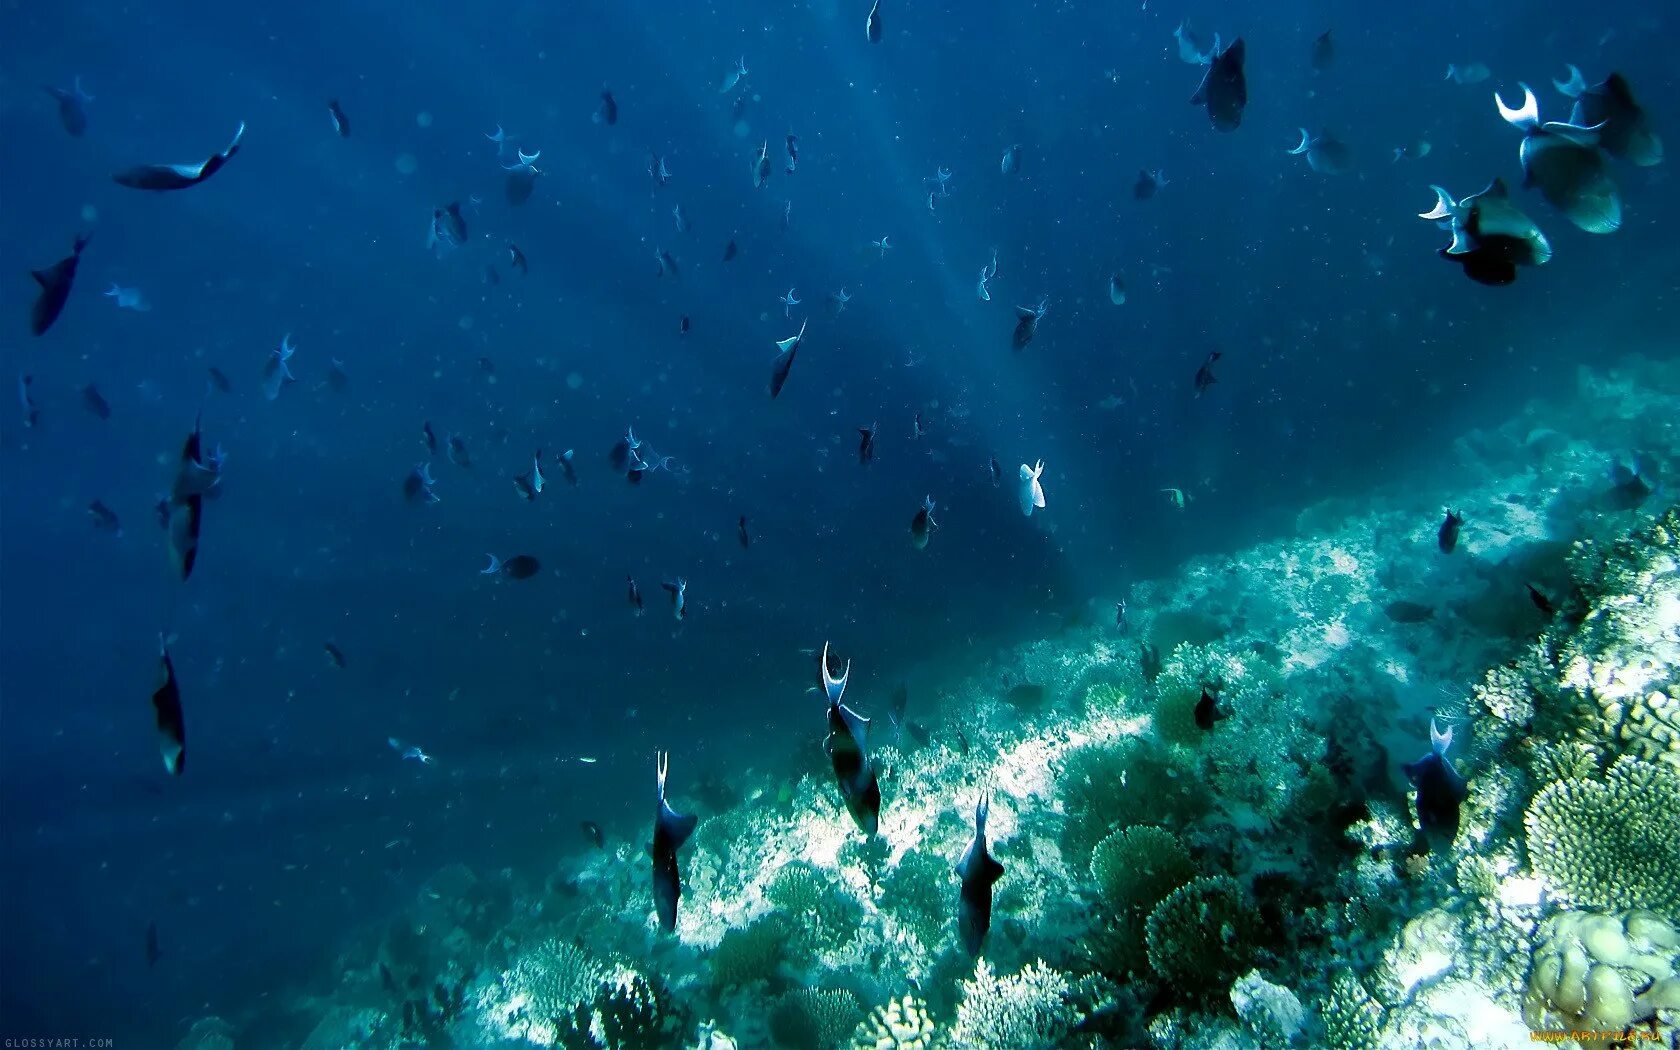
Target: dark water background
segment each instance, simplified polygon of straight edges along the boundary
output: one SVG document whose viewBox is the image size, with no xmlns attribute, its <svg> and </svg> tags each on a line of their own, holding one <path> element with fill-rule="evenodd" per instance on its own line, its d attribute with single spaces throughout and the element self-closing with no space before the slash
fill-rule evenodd
<svg viewBox="0 0 1680 1050">
<path fill-rule="evenodd" d="M 116 1035 L 165 1046 L 203 1012 L 240 1013 L 260 995 L 323 980 L 345 931 L 399 907 L 425 873 L 450 860 L 540 874 L 591 816 L 619 835 L 643 834 L 655 746 L 672 749 L 674 782 L 771 783 L 820 760 L 806 648 L 831 638 L 857 659 L 864 707 L 908 675 L 920 693 L 1086 610 L 1101 619 L 1129 582 L 1289 527 L 1304 504 L 1400 478 L 1451 485 L 1451 437 L 1623 351 L 1668 352 L 1675 332 L 1674 187 L 1666 171 L 1616 167 L 1629 203 L 1625 229 L 1593 239 L 1525 195 L 1558 255 L 1509 289 L 1481 289 L 1434 257 L 1446 235 L 1418 219 L 1435 181 L 1462 195 L 1517 171 L 1517 134 L 1497 120 L 1491 89 L 1533 83 L 1548 118 L 1568 115 L 1547 82 L 1573 60 L 1594 80 L 1620 68 L 1662 121 L 1676 98 L 1669 11 L 1645 4 L 1216 5 L 887 3 L 885 43 L 867 46 L 860 3 L 126 5 L 0 4 L 0 237 L 11 276 L 0 287 L 0 372 L 34 374 L 41 426 L 0 421 L 0 1035 Z M 205 429 L 230 455 L 225 495 L 210 504 L 197 574 L 175 586 L 151 512 L 214 364 L 236 384 L 205 402 Z M 1182 15 L 1247 40 L 1252 104 L 1238 133 L 1218 135 L 1188 102 L 1201 71 L 1178 61 L 1171 32 Z M 159 769 L 148 699 L 171 590 L 190 737 L 189 775 L 170 782 Z M 142 161 L 197 160 L 247 120 L 245 149 L 213 180 L 180 194 L 145 195 L 112 184 L 109 173 Z M 95 231 L 69 309 L 47 337 L 28 337 L 29 269 L 50 265 L 81 228 Z M 467 437 L 475 466 L 434 465 L 442 504 L 408 507 L 398 493 L 425 421 Z M 499 123 L 544 150 L 534 199 L 510 209 L 486 132 Z M 628 424 L 692 473 L 626 486 L 604 459 Z M 576 449 L 581 483 L 524 504 L 510 484 L 534 447 Z M 1325 179 L 1286 154 L 1301 124 L 1334 128 L 1360 153 L 1356 173 Z M 439 261 L 423 245 L 432 208 L 478 194 L 471 245 Z M 1028 521 L 984 468 L 994 452 L 1006 470 L 1042 457 L 1049 510 Z M 41 86 L 80 74 L 95 97 L 86 138 L 67 138 Z M 765 396 L 773 345 L 809 310 L 811 330 L 781 399 Z M 291 332 L 298 380 L 270 404 L 257 391 L 264 355 Z M 480 578 L 483 552 L 537 554 L 546 570 L 531 582 Z M 750 133 L 738 137 L 718 82 L 744 53 Z M 1051 297 L 1037 342 L 1011 354 L 1012 306 Z M 924 493 L 939 501 L 942 530 L 917 554 L 906 528 Z M 530 256 L 530 277 L 482 278 L 509 238 Z M 153 312 L 120 311 L 98 293 L 111 282 L 143 288 Z M 98 497 L 123 516 L 122 539 L 91 530 L 83 507 Z M 657 581 L 690 580 L 689 620 L 677 629 Z M 1338 64 L 1319 75 L 1307 63 L 1313 36 L 1334 26 Z M 767 190 L 752 190 L 748 163 L 766 137 L 777 167 Z M 1144 204 L 1129 189 L 1140 168 L 1164 168 L 1170 185 Z M 878 462 L 857 466 L 855 426 L 880 421 Z M 1217 346 L 1220 385 L 1193 399 L 1191 373 Z M 84 383 L 98 382 L 115 411 L 103 424 L 78 404 Z M 953 196 L 929 215 L 922 181 L 944 164 Z M 1492 66 L 1485 85 L 1442 83 L 1447 62 Z M 644 170 L 649 147 L 669 155 L 673 183 L 655 192 Z M 590 123 L 602 83 L 622 107 L 616 128 Z M 1422 136 L 1435 145 L 1427 160 L 1390 163 L 1391 148 Z M 975 275 L 998 246 L 992 303 L 975 300 Z M 399 762 L 389 736 L 425 746 L 436 766 Z M 658 246 L 683 262 L 682 282 L 654 278 Z M 142 931 L 155 919 L 166 957 L 148 969 Z M 640 579 L 649 614 L 627 612 L 624 573 Z M 332 135 L 326 98 L 341 99 L 354 134 Z M 782 175 L 780 142 L 800 135 L 800 171 Z M 1131 301 L 1110 306 L 1105 277 L 1124 270 Z M 1024 171 L 1004 180 L 998 158 L 1022 142 Z M 793 284 L 807 302 L 787 321 L 776 298 Z M 821 301 L 844 284 L 853 305 L 833 318 Z M 352 376 L 344 393 L 324 385 L 335 356 Z M 1165 506 L 1163 486 L 1192 494 L 1184 514 Z M 328 638 L 349 656 L 341 672 L 321 658 Z M 737 515 L 748 515 L 754 546 L 736 546 Z M 917 410 L 933 432 L 909 440 Z M 718 261 L 732 231 L 742 256 Z"/>
</svg>

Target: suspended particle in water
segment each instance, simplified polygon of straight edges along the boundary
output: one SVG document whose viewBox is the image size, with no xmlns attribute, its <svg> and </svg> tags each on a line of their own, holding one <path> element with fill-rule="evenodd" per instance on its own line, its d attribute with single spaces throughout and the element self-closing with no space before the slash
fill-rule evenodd
<svg viewBox="0 0 1680 1050">
<path fill-rule="evenodd" d="M 458 327 L 463 331 L 470 331 L 474 326 L 474 320 L 472 316 L 468 315 L 462 315 L 458 321 Z"/>
<path fill-rule="evenodd" d="M 582 388 L 583 378 L 580 373 L 573 371 L 566 376 L 566 382 L 568 389 L 575 390 Z"/>
<path fill-rule="evenodd" d="M 85 223 L 92 223 L 96 221 L 98 216 L 98 209 L 92 204 L 84 204 L 80 211 L 81 220 Z"/>
<path fill-rule="evenodd" d="M 416 122 L 419 127 L 424 128 L 428 128 L 432 126 L 433 120 L 432 114 L 428 111 L 420 111 L 416 117 Z"/>
<path fill-rule="evenodd" d="M 417 159 L 413 154 L 403 153 L 396 157 L 394 163 L 397 171 L 404 176 L 413 175 L 417 170 L 418 164 Z"/>
</svg>

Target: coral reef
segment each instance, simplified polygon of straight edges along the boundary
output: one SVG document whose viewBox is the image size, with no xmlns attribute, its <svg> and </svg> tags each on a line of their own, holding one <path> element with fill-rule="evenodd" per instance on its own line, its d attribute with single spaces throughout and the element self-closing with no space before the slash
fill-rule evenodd
<svg viewBox="0 0 1680 1050">
<path fill-rule="evenodd" d="M 1077 1020 L 1069 1002 L 1072 986 L 1064 975 L 1036 960 L 1014 975 L 998 979 L 985 959 L 978 962 L 972 978 L 965 982 L 949 1044 L 955 1050 L 992 1050 L 1001 1046 L 1022 1050 L 1051 1050 Z"/>
<path fill-rule="evenodd" d="M 832 1050 L 855 1031 L 862 1017 L 862 1009 L 855 995 L 843 989 L 798 988 L 782 996 L 770 1014 L 770 1029 L 777 1042 L 790 1050 Z"/>
<path fill-rule="evenodd" d="M 1680 929 L 1652 912 L 1637 910 L 1620 914 L 1565 912 L 1548 919 L 1540 931 L 1524 1005 L 1524 1018 L 1534 1030 L 1619 1030 L 1653 1017 L 1659 1009 L 1680 1012 Z"/>
<path fill-rule="evenodd" d="M 1525 817 L 1529 850 L 1536 870 L 1554 890 L 1576 903 L 1596 907 L 1630 906 L 1671 913 L 1680 912 L 1680 768 L 1656 765 L 1627 755 L 1616 762 L 1603 779 L 1570 779 L 1551 782 L 1534 797 Z"/>
<path fill-rule="evenodd" d="M 1227 875 L 1198 878 L 1173 891 L 1151 911 L 1145 925 L 1149 964 L 1162 979 L 1184 992 L 1223 992 L 1237 976 L 1251 968 L 1260 950 L 1261 922 L 1252 900 L 1240 883 Z"/>
<path fill-rule="evenodd" d="M 875 1009 L 869 1018 L 860 1024 L 853 1036 L 852 1045 L 855 1050 L 932 1050 L 940 1045 L 938 1029 L 929 1015 L 924 1002 L 907 993 Z"/>
</svg>

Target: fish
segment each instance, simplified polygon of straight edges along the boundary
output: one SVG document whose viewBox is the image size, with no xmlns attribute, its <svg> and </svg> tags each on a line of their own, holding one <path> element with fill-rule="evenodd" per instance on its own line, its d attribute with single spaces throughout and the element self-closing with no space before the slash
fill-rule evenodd
<svg viewBox="0 0 1680 1050">
<path fill-rule="evenodd" d="M 151 697 L 162 760 L 166 770 L 171 776 L 183 775 L 186 743 L 183 706 L 177 677 L 168 646 L 168 639 L 163 639 L 160 646 L 160 667 L 161 679 Z"/>
<path fill-rule="evenodd" d="M 412 504 L 434 504 L 441 501 L 433 490 L 434 480 L 430 474 L 430 463 L 421 463 L 416 465 L 406 477 L 403 484 L 403 493 L 406 501 Z"/>
<path fill-rule="evenodd" d="M 32 428 L 39 423 L 39 410 L 32 396 L 33 375 L 20 373 L 18 377 L 17 389 L 19 402 L 23 415 L 23 426 Z"/>
<path fill-rule="evenodd" d="M 910 527 L 913 548 L 921 551 L 927 547 L 932 529 L 938 528 L 938 524 L 933 515 L 936 508 L 931 496 L 925 496 L 924 500 L 912 520 Z"/>
<path fill-rule="evenodd" d="M 686 614 L 686 592 L 687 580 L 679 576 L 675 581 L 661 581 L 661 587 L 669 593 L 674 618 L 679 621 L 685 620 Z"/>
<path fill-rule="evenodd" d="M 1218 381 L 1212 370 L 1212 365 L 1222 357 L 1222 352 L 1215 350 L 1210 352 L 1208 356 L 1198 368 L 1193 379 L 1196 396 L 1200 397 L 1206 390 Z"/>
<path fill-rule="evenodd" d="M 661 248 L 656 251 L 656 259 L 659 268 L 656 276 L 662 277 L 668 274 L 677 282 L 681 282 L 681 271 L 678 263 L 670 252 Z"/>
<path fill-rule="evenodd" d="M 1619 461 L 1613 463 L 1610 472 L 1612 502 L 1619 509 L 1630 510 L 1639 507 L 1654 491 L 1654 487 L 1646 480 L 1638 458 L 1630 466 Z"/>
<path fill-rule="evenodd" d="M 1298 146 L 1288 151 L 1290 155 L 1305 155 L 1309 166 L 1312 170 L 1321 174 L 1343 174 L 1352 168 L 1352 152 L 1349 147 L 1327 131 L 1322 131 L 1316 136 L 1310 134 L 1306 128 L 1300 128 L 1301 140 Z"/>
<path fill-rule="evenodd" d="M 595 123 L 610 126 L 616 125 L 618 118 L 618 105 L 610 88 L 604 87 L 600 92 L 600 104 L 593 117 Z"/>
<path fill-rule="evenodd" d="M 867 428 L 861 427 L 857 428 L 859 436 L 858 457 L 860 465 L 867 465 L 873 461 L 875 450 L 875 436 L 878 429 L 878 422 Z"/>
<path fill-rule="evenodd" d="M 1549 598 L 1530 583 L 1525 583 L 1528 595 L 1533 605 L 1544 617 L 1551 618 L 1555 613 L 1555 606 Z"/>
<path fill-rule="evenodd" d="M 1205 731 L 1211 731 L 1216 723 L 1229 717 L 1229 713 L 1218 708 L 1217 700 L 1204 685 L 1201 689 L 1200 697 L 1195 706 L 1193 714 L 1196 726 Z"/>
<path fill-rule="evenodd" d="M 1017 322 L 1012 334 L 1012 348 L 1016 351 L 1022 350 L 1035 339 L 1038 323 L 1047 312 L 1048 297 L 1042 299 L 1036 308 L 1016 306 Z"/>
<path fill-rule="evenodd" d="M 1042 460 L 1038 460 L 1035 467 L 1024 463 L 1020 465 L 1018 497 L 1021 510 L 1024 516 L 1030 517 L 1036 509 L 1042 509 L 1047 505 L 1041 483 L 1041 477 L 1044 467 Z"/>
<path fill-rule="evenodd" d="M 928 430 L 924 424 L 921 413 L 922 412 L 916 411 L 913 418 L 912 440 L 919 440 L 928 434 Z"/>
<path fill-rule="evenodd" d="M 798 350 L 802 342 L 807 322 L 802 322 L 801 328 L 795 336 L 777 341 L 778 353 L 773 366 L 769 389 L 772 399 L 776 398 L 784 386 Z"/>
<path fill-rule="evenodd" d="M 768 154 L 768 144 L 766 139 L 754 161 L 752 168 L 753 186 L 757 189 L 762 189 L 767 185 L 771 170 L 771 164 Z"/>
<path fill-rule="evenodd" d="M 738 123 L 743 119 L 748 101 L 747 95 L 743 93 L 735 98 L 731 104 L 731 122 Z"/>
<path fill-rule="evenodd" d="M 1245 47 L 1243 39 L 1238 37 L 1224 50 L 1212 56 L 1201 84 L 1191 100 L 1192 105 L 1205 106 L 1214 129 L 1224 132 L 1234 131 L 1240 126 L 1243 111 L 1249 101 L 1244 68 Z"/>
<path fill-rule="evenodd" d="M 73 86 L 69 90 L 46 85 L 42 89 L 56 100 L 59 118 L 62 126 L 71 137 L 80 138 L 85 134 L 88 122 L 86 104 L 95 98 L 85 92 L 78 76 L 73 79 Z"/>
<path fill-rule="evenodd" d="M 569 449 L 561 454 L 559 461 L 563 474 L 568 483 L 573 486 L 577 486 L 577 476 L 573 465 L 574 451 Z"/>
<path fill-rule="evenodd" d="M 1460 807 L 1468 796 L 1467 782 L 1457 771 L 1447 756 L 1453 737 L 1452 727 L 1442 734 L 1432 718 L 1430 727 L 1431 751 L 1419 760 L 1402 765 L 1403 773 L 1416 792 L 1415 810 L 1420 835 L 1444 846 L 1449 845 L 1457 834 L 1460 822 Z"/>
<path fill-rule="evenodd" d="M 220 392 L 225 393 L 231 392 L 232 386 L 231 380 L 218 368 L 214 366 L 209 366 L 207 372 L 209 385 Z"/>
<path fill-rule="evenodd" d="M 866 18 L 866 39 L 873 44 L 881 43 L 883 31 L 882 22 L 879 10 L 880 0 L 875 0 Z"/>
<path fill-rule="evenodd" d="M 146 960 L 149 967 L 154 966 L 162 959 L 163 953 L 160 946 L 158 929 L 155 920 L 148 923 L 145 935 L 144 947 Z"/>
<path fill-rule="evenodd" d="M 824 746 L 829 757 L 844 804 L 858 827 L 867 836 L 874 836 L 878 830 L 881 799 L 878 780 L 872 761 L 866 751 L 869 721 L 845 706 L 842 701 L 849 678 L 850 660 L 838 677 L 830 673 L 829 646 L 826 641 L 818 662 L 823 691 L 828 703 L 827 715 L 828 731 Z"/>
<path fill-rule="evenodd" d="M 170 498 L 168 494 L 159 494 L 154 504 L 154 513 L 161 529 L 167 531 L 169 528 L 172 509 Z"/>
<path fill-rule="evenodd" d="M 1138 176 L 1133 186 L 1133 195 L 1135 200 L 1147 200 L 1153 198 L 1160 187 L 1168 184 L 1162 171 L 1140 169 Z"/>
<path fill-rule="evenodd" d="M 97 530 L 113 533 L 117 537 L 121 539 L 123 532 L 118 515 L 101 501 L 96 499 L 89 503 L 87 509 L 93 524 Z"/>
<path fill-rule="evenodd" d="M 666 186 L 670 181 L 672 176 L 668 169 L 665 158 L 656 152 L 650 151 L 649 156 L 648 172 L 656 186 Z"/>
<path fill-rule="evenodd" d="M 784 296 L 778 297 L 778 300 L 784 304 L 784 317 L 790 317 L 791 306 L 801 304 L 802 300 L 796 297 L 796 288 L 791 287 Z"/>
<path fill-rule="evenodd" d="M 128 169 L 113 176 L 113 180 L 120 185 L 140 190 L 160 192 L 185 189 L 203 182 L 218 172 L 240 150 L 246 125 L 241 122 L 228 146 L 197 164 L 141 165 Z"/>
<path fill-rule="evenodd" d="M 542 451 L 540 448 L 534 451 L 531 469 L 516 476 L 514 483 L 518 491 L 528 502 L 533 501 L 542 493 L 546 480 L 542 472 L 541 465 Z"/>
<path fill-rule="evenodd" d="M 422 435 L 423 441 L 430 455 L 436 455 L 438 448 L 438 444 L 435 432 L 429 420 L 423 422 Z"/>
<path fill-rule="evenodd" d="M 1186 498 L 1185 494 L 1181 489 L 1174 487 L 1168 487 L 1158 490 L 1167 495 L 1171 504 L 1177 509 L 1181 510 L 1185 507 Z"/>
<path fill-rule="evenodd" d="M 736 239 L 732 236 L 726 244 L 722 256 L 722 262 L 727 263 L 735 259 L 738 254 L 738 247 Z"/>
<path fill-rule="evenodd" d="M 635 437 L 633 428 L 627 428 L 626 435 L 613 446 L 608 455 L 609 462 L 615 471 L 622 473 L 629 469 L 633 454 L 640 448 L 641 442 Z"/>
<path fill-rule="evenodd" d="M 111 415 L 111 407 L 95 384 L 90 383 L 82 388 L 82 399 L 84 407 L 101 420 L 108 420 Z"/>
<path fill-rule="evenodd" d="M 290 332 L 284 336 L 280 346 L 270 352 L 263 365 L 261 387 L 265 399 L 272 401 L 277 399 L 285 383 L 296 381 L 289 367 L 289 362 L 295 353 L 296 348 L 290 341 Z"/>
<path fill-rule="evenodd" d="M 684 214 L 680 204 L 673 206 L 673 214 L 676 231 L 679 235 L 688 232 L 691 228 L 691 224 Z"/>
<path fill-rule="evenodd" d="M 1458 543 L 1460 532 L 1465 520 L 1461 514 L 1449 509 L 1445 511 L 1445 516 L 1437 531 L 1437 538 L 1439 550 L 1446 555 L 1455 552 Z"/>
<path fill-rule="evenodd" d="M 1018 173 L 1020 168 L 1022 146 L 1018 144 L 1013 144 L 1006 148 L 1001 158 L 1000 167 L 1001 174 L 1008 176 Z"/>
<path fill-rule="evenodd" d="M 507 149 L 513 146 L 518 141 L 517 137 L 506 133 L 502 126 L 498 125 L 494 133 L 487 133 L 483 136 L 497 146 L 497 158 L 500 159 L 505 156 Z"/>
<path fill-rule="evenodd" d="M 1423 159 L 1432 152 L 1432 145 L 1428 140 L 1419 139 L 1393 149 L 1393 160 L 1397 163 L 1404 159 L 1411 160 Z"/>
<path fill-rule="evenodd" d="M 954 868 L 961 881 L 957 916 L 959 933 L 965 951 L 972 957 L 981 954 L 991 922 L 994 886 L 1005 873 L 1005 867 L 989 854 L 987 843 L 986 824 L 989 813 L 989 793 L 982 795 L 976 807 L 974 836 Z"/>
<path fill-rule="evenodd" d="M 201 417 L 196 418 L 193 430 L 184 441 L 176 477 L 170 497 L 169 546 L 171 557 L 182 582 L 188 581 L 196 564 L 201 536 L 204 493 L 208 489 L 203 479 L 208 472 L 203 459 Z"/>
<path fill-rule="evenodd" d="M 641 615 L 644 610 L 644 602 L 637 583 L 632 575 L 626 575 L 628 600 L 635 615 Z"/>
<path fill-rule="evenodd" d="M 904 726 L 909 697 L 907 685 L 901 682 L 895 688 L 889 699 L 887 714 L 889 723 L 896 729 Z"/>
<path fill-rule="evenodd" d="M 457 434 L 451 433 L 446 438 L 448 459 L 459 467 L 470 469 L 472 465 L 471 459 L 464 438 Z"/>
<path fill-rule="evenodd" d="M 990 301 L 989 282 L 996 277 L 998 270 L 997 252 L 994 247 L 990 264 L 982 267 L 977 286 L 977 295 L 980 301 Z"/>
<path fill-rule="evenodd" d="M 523 276 L 528 275 L 528 263 L 526 255 L 516 244 L 509 242 L 506 247 L 509 257 L 509 265 Z"/>
<path fill-rule="evenodd" d="M 74 237 L 72 253 L 45 269 L 32 271 L 31 276 L 40 288 L 32 308 L 31 329 L 35 336 L 41 336 L 52 327 L 62 313 L 72 288 L 82 252 L 90 240 L 92 234 L 79 234 Z"/>
<path fill-rule="evenodd" d="M 138 312 L 147 312 L 151 311 L 151 305 L 146 300 L 142 291 L 137 288 L 124 288 L 114 283 L 103 293 L 106 297 L 114 299 L 118 308 L 132 310 Z"/>
<path fill-rule="evenodd" d="M 338 99 L 330 99 L 328 105 L 329 115 L 336 133 L 341 137 L 347 138 L 350 134 L 350 123 Z"/>
<path fill-rule="evenodd" d="M 789 133 L 785 138 L 785 150 L 787 161 L 784 170 L 786 174 L 791 175 L 795 173 L 798 162 L 798 137 Z"/>
<path fill-rule="evenodd" d="M 1112 304 L 1117 306 L 1122 305 L 1126 302 L 1126 292 L 1123 274 L 1116 272 L 1110 274 L 1108 284 L 1108 295 Z"/>
<path fill-rule="evenodd" d="M 692 834 L 698 822 L 696 815 L 678 813 L 670 807 L 666 798 L 666 786 L 668 770 L 668 752 L 658 752 L 656 756 L 657 786 L 656 818 L 649 852 L 652 864 L 653 892 L 660 930 L 668 934 L 674 932 L 681 893 L 681 878 L 677 853 Z"/>
<path fill-rule="evenodd" d="M 1609 154 L 1637 166 L 1647 167 L 1661 164 L 1664 155 L 1661 140 L 1652 128 L 1648 116 L 1635 98 L 1627 81 L 1620 73 L 1612 73 L 1601 83 L 1588 87 L 1579 69 L 1570 64 L 1568 81 L 1553 83 L 1559 92 L 1575 99 L 1570 125 L 1597 128 L 1599 145 Z"/>
<path fill-rule="evenodd" d="M 691 320 L 689 316 L 685 314 L 680 317 L 679 324 L 679 337 L 686 337 L 689 333 L 691 329 Z"/>
<path fill-rule="evenodd" d="M 1003 472 L 1000 464 L 995 455 L 990 457 L 988 466 L 993 486 L 1000 487 L 1003 476 Z"/>
<path fill-rule="evenodd" d="M 1186 17 L 1173 33 L 1178 49 L 1180 60 L 1188 64 L 1204 66 L 1210 64 L 1220 49 L 1220 40 L 1217 32 L 1211 45 L 1206 45 L 1197 35 Z"/>
<path fill-rule="evenodd" d="M 723 80 L 718 93 L 725 94 L 733 90 L 748 74 L 743 55 L 738 61 L 735 67 Z"/>
<path fill-rule="evenodd" d="M 541 150 L 528 155 L 521 150 L 516 153 L 518 163 L 502 166 L 507 173 L 505 180 L 505 195 L 510 206 L 518 207 L 526 203 L 532 196 L 537 179 L 543 172 L 535 166 L 535 162 L 540 158 Z"/>
<path fill-rule="evenodd" d="M 605 849 L 604 834 L 600 826 L 592 821 L 585 820 L 581 822 L 581 829 L 587 841 L 596 849 Z"/>
<path fill-rule="evenodd" d="M 1524 171 L 1524 188 L 1537 188 L 1547 201 L 1584 232 L 1600 234 L 1615 232 L 1622 224 L 1622 204 L 1618 188 L 1610 176 L 1605 152 L 1599 148 L 1599 130 L 1566 123 L 1540 121 L 1537 100 L 1527 84 L 1519 84 L 1525 94 L 1522 106 L 1512 109 L 1495 91 L 1495 99 L 1501 118 L 1524 133 L 1518 154 Z"/>
<path fill-rule="evenodd" d="M 343 670 L 346 666 L 346 659 L 342 650 L 331 641 L 323 642 L 323 650 L 328 663 L 335 668 Z"/>
<path fill-rule="evenodd" d="M 1115 617 L 1114 622 L 1116 627 L 1124 630 L 1128 627 L 1127 616 L 1128 607 L 1125 600 L 1120 600 L 1115 603 Z"/>
<path fill-rule="evenodd" d="M 737 527 L 738 531 L 738 539 L 740 544 L 743 549 L 749 549 L 751 544 L 751 540 L 745 515 L 741 515 L 738 519 Z"/>
<path fill-rule="evenodd" d="M 1332 38 L 1332 31 L 1327 29 L 1315 39 L 1311 54 L 1311 63 L 1313 70 L 1321 72 L 1328 69 L 1334 63 L 1335 55 L 1335 50 Z"/>
<path fill-rule="evenodd" d="M 1419 216 L 1451 231 L 1451 243 L 1437 252 L 1442 258 L 1460 265 L 1469 279 L 1491 286 L 1507 285 L 1516 280 L 1519 266 L 1533 266 L 1545 264 L 1552 256 L 1551 246 L 1536 224 L 1512 202 L 1508 188 L 1502 179 L 1495 178 L 1484 191 L 1456 201 L 1440 186 L 1431 186 L 1438 198 L 1435 208 Z"/>
<path fill-rule="evenodd" d="M 342 360 L 335 358 L 330 358 L 326 382 L 329 388 L 336 392 L 343 392 L 347 390 L 349 385 L 349 377 Z"/>
<path fill-rule="evenodd" d="M 1452 81 L 1460 86 L 1480 84 L 1491 77 L 1491 71 L 1485 64 L 1478 62 L 1470 62 L 1462 64 L 1449 64 L 1443 79 Z"/>
<path fill-rule="evenodd" d="M 428 242 L 428 248 L 454 249 L 465 244 L 469 236 L 466 222 L 460 211 L 460 205 L 457 200 L 434 210 Z"/>
<path fill-rule="evenodd" d="M 1433 607 L 1406 600 L 1396 600 L 1386 605 L 1383 610 L 1385 615 L 1395 623 L 1414 624 L 1425 622 L 1434 618 L 1435 612 Z"/>
<path fill-rule="evenodd" d="M 480 575 L 504 575 L 516 580 L 524 580 L 534 577 L 541 569 L 540 561 L 536 557 L 526 554 L 518 554 L 503 560 L 492 554 L 487 554 L 489 562 L 486 568 L 480 571 Z"/>
<path fill-rule="evenodd" d="M 889 242 L 890 235 L 884 235 L 878 240 L 871 241 L 871 245 L 877 248 L 882 258 L 884 258 L 885 252 L 893 247 Z"/>
</svg>

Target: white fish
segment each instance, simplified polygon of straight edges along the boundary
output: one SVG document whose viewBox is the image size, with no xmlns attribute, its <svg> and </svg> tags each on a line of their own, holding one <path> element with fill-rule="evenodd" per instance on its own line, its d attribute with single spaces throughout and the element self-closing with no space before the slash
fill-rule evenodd
<svg viewBox="0 0 1680 1050">
<path fill-rule="evenodd" d="M 147 312 L 151 310 L 151 305 L 146 300 L 141 290 L 137 288 L 123 288 L 113 283 L 103 295 L 115 299 L 117 307 L 133 310 L 139 312 Z"/>
<path fill-rule="evenodd" d="M 802 300 L 796 297 L 796 288 L 790 288 L 786 295 L 777 298 L 784 304 L 784 317 L 790 316 L 791 306 L 801 304 Z"/>
<path fill-rule="evenodd" d="M 1045 498 L 1040 479 L 1044 468 L 1043 461 L 1039 460 L 1035 466 L 1030 467 L 1023 463 L 1020 467 L 1019 476 L 1020 482 L 1019 495 L 1020 503 L 1023 514 L 1030 517 L 1035 509 L 1043 509 L 1046 505 Z"/>
</svg>

